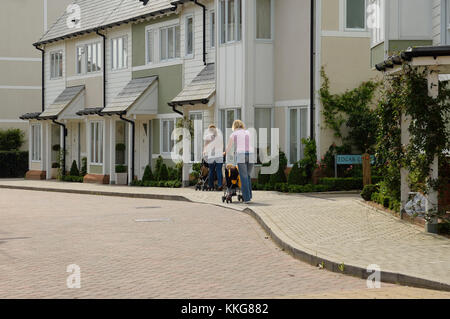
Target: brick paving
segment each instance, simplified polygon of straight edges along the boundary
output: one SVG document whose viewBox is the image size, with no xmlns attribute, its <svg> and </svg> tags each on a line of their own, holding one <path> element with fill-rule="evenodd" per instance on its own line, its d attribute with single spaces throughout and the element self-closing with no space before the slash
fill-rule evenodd
<svg viewBox="0 0 450 319">
<path fill-rule="evenodd" d="M 249 206 L 272 230 L 283 241 L 306 252 L 344 264 L 365 267 L 370 264 L 377 264 L 385 271 L 395 272 L 444 283 L 450 283 L 450 239 L 424 233 L 422 228 L 402 222 L 387 214 L 378 212 L 363 206 L 357 196 L 332 194 L 324 195 L 286 195 L 273 192 L 255 192 L 254 199 L 255 203 Z M 181 195 L 195 202 L 210 203 L 221 206 L 220 193 L 207 193 L 184 189 L 179 190 L 138 188 L 49 182 L 39 182 L 12 180 L 2 180 L 0 184 L 5 185 L 84 190 L 128 193 Z M 295 296 L 299 294 L 289 292 L 278 294 L 274 291 L 269 296 Z M 248 207 L 239 203 L 226 206 L 238 210 L 242 210 Z M 224 210 L 239 219 L 246 215 L 234 214 L 232 210 Z M 210 205 L 203 205 L 211 212 L 223 211 L 219 208 L 211 209 Z M 163 205 L 189 205 L 193 204 L 171 202 Z M 112 197 L 104 197 L 107 203 L 117 200 Z M 249 296 L 265 297 L 257 293 Z M 367 297 L 376 297 L 372 291 Z M 47 195 L 52 198 L 62 194 Z M 310 295 L 321 295 L 313 291 Z M 303 290 L 302 295 L 309 295 Z M 320 270 L 320 275 L 323 276 L 324 272 Z M 119 202 L 126 200 L 118 198 Z"/>
</svg>

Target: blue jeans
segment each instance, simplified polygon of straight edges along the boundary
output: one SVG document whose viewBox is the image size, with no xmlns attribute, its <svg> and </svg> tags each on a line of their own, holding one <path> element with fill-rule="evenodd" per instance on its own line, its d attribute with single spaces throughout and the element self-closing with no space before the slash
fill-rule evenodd
<svg viewBox="0 0 450 319">
<path fill-rule="evenodd" d="M 238 161 L 238 166 L 241 183 L 241 187 L 243 199 L 246 202 L 251 200 L 252 198 L 252 188 L 251 175 L 254 165 L 254 163 L 250 163 L 248 154 L 245 154 L 245 161 Z"/>
<path fill-rule="evenodd" d="M 218 187 L 222 187 L 223 185 L 223 176 L 222 171 L 223 163 L 217 163 L 215 160 L 213 163 L 209 163 L 209 186 L 210 188 L 214 188 L 214 177 L 215 177 L 214 173 L 216 172 L 218 181 Z"/>
</svg>

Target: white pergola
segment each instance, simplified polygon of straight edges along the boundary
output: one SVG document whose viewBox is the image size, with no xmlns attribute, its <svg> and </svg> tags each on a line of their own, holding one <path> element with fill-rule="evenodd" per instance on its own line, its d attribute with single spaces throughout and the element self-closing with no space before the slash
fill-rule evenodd
<svg viewBox="0 0 450 319">
<path fill-rule="evenodd" d="M 404 52 L 400 55 L 391 57 L 382 63 L 376 66 L 377 70 L 381 71 L 386 75 L 394 75 L 402 70 L 402 64 L 407 63 L 414 68 L 426 67 L 428 71 L 427 77 L 428 83 L 428 95 L 434 98 L 438 98 L 440 81 L 446 81 L 450 79 L 450 46 L 430 46 L 424 47 L 411 48 Z M 408 179 L 409 171 L 405 168 L 401 168 L 401 194 L 402 212 L 410 197 L 411 191 L 409 187 Z M 401 142 L 403 146 L 407 146 L 410 142 L 410 136 L 409 129 L 410 119 L 403 113 L 401 123 Z M 427 197 L 426 213 L 438 206 L 438 191 L 431 189 Z M 436 156 L 430 168 L 431 170 L 430 179 L 438 179 L 439 167 L 438 156 Z M 426 231 L 432 233 L 437 233 L 437 228 L 438 220 L 435 218 L 426 223 Z"/>
</svg>

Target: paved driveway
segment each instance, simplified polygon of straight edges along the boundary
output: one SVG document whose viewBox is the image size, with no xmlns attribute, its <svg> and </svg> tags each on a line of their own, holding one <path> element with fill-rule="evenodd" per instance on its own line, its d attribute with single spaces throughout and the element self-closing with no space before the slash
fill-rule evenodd
<svg viewBox="0 0 450 319">
<path fill-rule="evenodd" d="M 296 260 L 278 249 L 250 216 L 231 210 L 207 205 L 178 202 L 13 190 L 1 189 L 0 194 L 0 298 L 260 298 L 283 297 L 303 298 L 307 297 L 449 297 L 449 294 L 384 284 L 382 290 L 368 290 L 363 280 L 321 270 Z M 81 289 L 70 289 L 66 288 L 66 266 L 76 263 L 81 269 Z"/>
</svg>

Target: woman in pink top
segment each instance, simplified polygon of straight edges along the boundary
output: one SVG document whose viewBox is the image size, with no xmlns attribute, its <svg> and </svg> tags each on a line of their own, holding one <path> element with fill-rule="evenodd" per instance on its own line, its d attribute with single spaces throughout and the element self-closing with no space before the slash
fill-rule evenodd
<svg viewBox="0 0 450 319">
<path fill-rule="evenodd" d="M 241 187 L 244 203 L 250 202 L 252 198 L 252 191 L 251 178 L 250 176 L 252 172 L 254 164 L 251 160 L 253 157 L 254 149 L 250 132 L 246 130 L 243 122 L 239 120 L 235 120 L 232 126 L 233 133 L 231 135 L 226 149 L 225 154 L 229 153 L 234 145 L 236 152 L 236 159 L 240 177 L 241 181 Z"/>
</svg>

